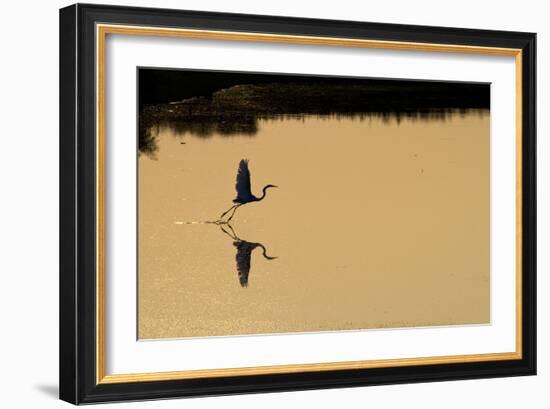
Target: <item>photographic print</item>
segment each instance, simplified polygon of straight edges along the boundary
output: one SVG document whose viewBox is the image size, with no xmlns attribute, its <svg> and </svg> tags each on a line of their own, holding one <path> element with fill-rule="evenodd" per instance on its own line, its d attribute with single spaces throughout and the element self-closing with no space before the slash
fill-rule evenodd
<svg viewBox="0 0 550 409">
<path fill-rule="evenodd" d="M 536 33 L 531 33 L 161 9 L 77 4 L 60 9 L 60 112 L 59 397 L 76 404 L 424 382 L 536 374 Z"/>
<path fill-rule="evenodd" d="M 490 165 L 490 84 L 446 82 L 139 68 L 138 237 L 138 339 L 152 339 L 478 324 L 490 323 L 489 231 Z"/>
</svg>

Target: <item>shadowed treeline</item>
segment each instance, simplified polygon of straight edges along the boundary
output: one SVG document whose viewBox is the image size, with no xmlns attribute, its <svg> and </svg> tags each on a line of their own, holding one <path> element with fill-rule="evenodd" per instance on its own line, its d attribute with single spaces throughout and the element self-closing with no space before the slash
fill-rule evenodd
<svg viewBox="0 0 550 409">
<path fill-rule="evenodd" d="M 490 89 L 488 84 L 480 84 L 416 81 L 356 79 L 342 78 L 186 71 L 142 70 L 139 75 L 140 85 L 139 151 L 153 157 L 157 147 L 155 137 L 159 126 L 168 126 L 178 134 L 188 134 L 200 137 L 208 137 L 216 134 L 224 136 L 254 136 L 258 131 L 258 121 L 297 118 L 313 115 L 330 119 L 344 117 L 362 120 L 367 118 L 378 117 L 386 121 L 403 119 L 432 120 L 444 120 L 450 115 L 471 110 L 488 110 L 490 102 Z M 161 90 L 167 91 L 163 99 Z M 166 87 L 171 80 L 172 88 Z"/>
<path fill-rule="evenodd" d="M 405 90 L 422 90 L 434 95 L 438 94 L 440 99 L 459 100 L 468 107 L 489 108 L 489 84 L 479 84 L 460 82 L 452 82 L 364 78 L 327 76 L 231 72 L 140 68 L 138 72 L 139 94 L 139 105 L 140 109 L 147 105 L 154 105 L 189 99 L 195 97 L 203 97 L 210 100 L 217 91 L 231 88 L 237 85 L 248 84 L 252 85 L 287 84 L 300 84 L 304 86 L 319 85 L 323 86 L 350 87 L 358 86 L 367 88 L 390 91 L 393 87 L 398 93 Z"/>
</svg>

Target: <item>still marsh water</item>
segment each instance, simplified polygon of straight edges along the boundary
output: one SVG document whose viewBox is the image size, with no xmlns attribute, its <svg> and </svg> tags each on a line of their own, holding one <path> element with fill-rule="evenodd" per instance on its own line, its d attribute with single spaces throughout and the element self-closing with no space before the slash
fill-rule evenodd
<svg viewBox="0 0 550 409">
<path fill-rule="evenodd" d="M 400 122 L 374 117 L 364 120 L 310 116 L 259 121 L 256 135 L 215 135 L 203 139 L 169 126 L 160 126 L 157 130 L 155 158 L 142 154 L 139 159 L 139 338 L 144 339 L 420 326 L 487 323 L 490 318 L 489 277 L 489 113 L 484 111 L 449 115 L 445 120 L 403 118 Z M 249 158 L 253 193 L 259 195 L 264 184 L 276 184 L 263 201 L 240 207 L 230 227 L 196 223 L 214 220 L 232 205 L 237 167 L 241 158 Z M 237 274 L 236 255 L 244 247 L 252 253 L 248 277 Z M 263 258 L 262 250 L 261 244 L 272 259 Z"/>
</svg>

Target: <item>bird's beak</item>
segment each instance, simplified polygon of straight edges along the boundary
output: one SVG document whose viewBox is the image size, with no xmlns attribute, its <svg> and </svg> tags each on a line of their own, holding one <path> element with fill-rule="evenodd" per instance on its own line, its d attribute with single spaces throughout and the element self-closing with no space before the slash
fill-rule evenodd
<svg viewBox="0 0 550 409">
<path fill-rule="evenodd" d="M 272 185 L 272 187 L 277 188 L 279 187 L 276 185 Z"/>
</svg>

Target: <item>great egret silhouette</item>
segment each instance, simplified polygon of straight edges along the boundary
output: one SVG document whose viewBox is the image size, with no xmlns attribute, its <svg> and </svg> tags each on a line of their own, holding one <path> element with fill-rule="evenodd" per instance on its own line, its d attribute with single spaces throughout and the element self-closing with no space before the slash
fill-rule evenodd
<svg viewBox="0 0 550 409">
<path fill-rule="evenodd" d="M 254 242 L 250 242 L 240 239 L 236 234 L 233 228 L 230 224 L 226 224 L 232 232 L 230 234 L 221 224 L 220 227 L 222 231 L 234 240 L 233 243 L 237 250 L 236 258 L 236 265 L 240 284 L 243 288 L 248 286 L 248 279 L 251 267 L 251 259 L 252 253 L 257 247 L 261 247 L 263 257 L 268 260 L 273 260 L 278 257 L 274 257 L 268 256 L 266 248 L 260 243 Z"/>
<path fill-rule="evenodd" d="M 265 198 L 267 189 L 271 188 L 275 188 L 278 186 L 269 184 L 262 189 L 262 196 L 258 197 L 254 196 L 251 191 L 251 178 L 247 159 L 242 159 L 240 162 L 237 174 L 235 187 L 237 192 L 237 197 L 232 201 L 236 204 L 220 215 L 220 220 L 222 220 L 224 216 L 233 210 L 230 217 L 228 218 L 226 222 L 231 221 L 237 209 L 244 204 L 261 201 Z"/>
</svg>

